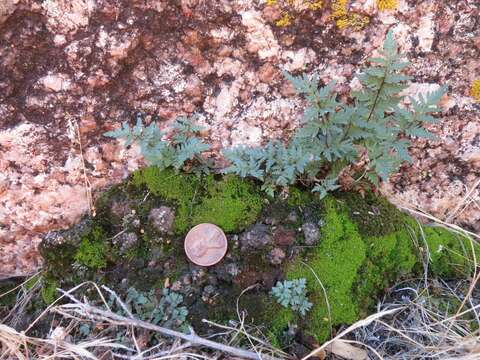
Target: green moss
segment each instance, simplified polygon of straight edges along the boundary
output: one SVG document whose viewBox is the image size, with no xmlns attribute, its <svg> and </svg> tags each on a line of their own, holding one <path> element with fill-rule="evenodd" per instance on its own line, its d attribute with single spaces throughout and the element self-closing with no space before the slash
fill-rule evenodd
<svg viewBox="0 0 480 360">
<path fill-rule="evenodd" d="M 303 190 L 297 187 L 292 187 L 289 188 L 289 190 L 287 202 L 289 206 L 296 207 L 302 207 L 309 204 L 313 203 L 317 198 L 318 200 L 318 196 L 314 195 L 312 192 Z"/>
<path fill-rule="evenodd" d="M 118 226 L 122 224 L 122 219 L 112 211 L 112 206 L 117 198 L 122 198 L 123 194 L 124 186 L 121 184 L 114 186 L 102 193 L 95 203 L 96 213 L 95 221 L 97 225 L 109 229 L 114 226 Z"/>
<path fill-rule="evenodd" d="M 190 220 L 192 212 L 200 186 L 200 180 L 192 175 L 179 174 L 171 170 L 161 170 L 155 167 L 149 167 L 142 170 L 135 172 L 133 176 L 133 183 L 137 186 L 145 184 L 151 193 L 162 198 L 166 201 L 176 205 L 176 212 L 174 228 L 177 233 L 181 233 L 187 230 L 190 224 Z"/>
<path fill-rule="evenodd" d="M 235 304 L 238 298 L 239 304 L 239 308 L 248 316 L 247 321 L 257 324 L 262 326 L 262 330 L 269 339 L 270 343 L 280 349 L 284 343 L 284 332 L 287 330 L 290 323 L 295 323 L 295 313 L 291 310 L 280 305 L 268 293 L 246 292 L 239 299 L 238 297 L 243 289 L 237 286 L 233 292 L 229 294 L 229 298 L 225 299 L 223 313 L 223 319 L 219 319 L 217 308 L 214 316 L 218 322 L 226 322 L 238 316 L 231 304 Z"/>
<path fill-rule="evenodd" d="M 207 178 L 206 189 L 206 196 L 203 197 L 202 202 L 194 208 L 192 219 L 193 224 L 203 223 L 207 222 L 216 224 L 227 232 L 239 231 L 245 228 L 254 222 L 257 218 L 262 208 L 262 198 L 256 189 L 249 183 L 236 177 L 230 176 L 220 181 L 216 181 L 211 177 Z"/>
<path fill-rule="evenodd" d="M 33 276 L 25 282 L 24 286 L 27 291 L 32 289 L 41 279 L 41 278 L 40 274 L 37 274 Z"/>
<path fill-rule="evenodd" d="M 54 273 L 60 273 L 58 274 L 67 273 L 70 269 L 71 265 L 75 260 L 76 247 L 70 243 L 65 243 L 61 244 L 57 244 L 53 246 L 41 247 L 41 253 L 45 261 L 45 267 Z"/>
<path fill-rule="evenodd" d="M 354 295 L 358 300 L 359 314 L 363 317 L 367 315 L 369 310 L 375 305 L 376 299 L 374 295 L 380 292 L 398 278 L 403 275 L 410 273 L 414 267 L 417 261 L 411 237 L 407 230 L 403 230 L 379 237 L 371 237 L 364 239 L 367 246 L 367 256 L 366 260 L 360 269 L 354 287 Z"/>
<path fill-rule="evenodd" d="M 333 326 L 352 323 L 369 313 L 374 307 L 378 294 L 405 274 L 409 276 L 423 272 L 422 263 L 425 257 L 419 247 L 430 250 L 430 274 L 448 277 L 468 274 L 472 269 L 472 252 L 469 241 L 442 229 L 427 227 L 423 230 L 425 241 L 416 221 L 396 209 L 385 200 L 368 192 L 364 198 L 357 194 L 345 194 L 320 200 L 306 189 L 291 187 L 287 201 L 279 197 L 264 207 L 260 188 L 253 183 L 231 176 L 206 176 L 201 178 L 168 170 L 162 171 L 156 168 L 147 168 L 135 173 L 131 181 L 118 187 L 96 207 L 106 216 L 96 217 L 87 225 L 68 235 L 69 241 L 63 244 L 54 243 L 43 252 L 50 275 L 42 290 L 44 301 L 54 301 L 56 285 L 64 286 L 65 278 L 75 284 L 88 278 L 109 282 L 114 287 L 125 277 L 138 288 L 162 287 L 167 277 L 171 283 L 179 276 L 189 271 L 182 244 L 184 234 L 193 225 L 203 222 L 215 223 L 228 232 L 238 232 L 261 219 L 272 218 L 284 226 L 297 229 L 306 221 L 322 224 L 320 241 L 316 247 L 304 247 L 302 254 L 286 262 L 283 269 L 286 279 L 307 278 L 308 298 L 314 305 L 305 318 L 279 305 L 263 290 L 248 292 L 240 297 L 241 308 L 247 310 L 249 321 L 265 325 L 267 335 L 278 344 L 284 343 L 283 335 L 289 323 L 295 323 L 322 342 L 330 335 L 330 315 Z M 192 299 L 192 312 L 197 311 L 197 322 L 208 316 L 220 322 L 236 317 L 235 304 L 240 293 L 252 283 L 252 276 L 258 276 L 258 283 L 267 274 L 276 274 L 265 278 L 272 281 L 282 275 L 265 260 L 268 249 L 247 252 L 231 249 L 231 255 L 237 257 L 242 270 L 233 283 L 219 282 L 222 300 L 213 309 L 198 298 Z M 142 225 L 128 230 L 137 232 L 140 241 L 123 255 L 115 255 L 114 247 L 107 240 L 123 230 L 121 220 L 110 215 L 112 202 L 118 202 L 134 212 Z M 151 208 L 164 205 L 175 207 L 175 236 L 160 236 L 147 218 Z M 284 221 L 293 210 L 298 216 L 298 222 L 289 225 Z M 90 270 L 71 268 L 75 261 L 85 264 Z M 330 309 L 329 313 L 322 286 L 326 289 Z M 147 263 L 158 264 L 155 268 L 145 267 Z M 96 271 L 109 265 L 108 271 Z M 477 258 L 480 259 L 480 251 L 477 245 Z M 145 197 L 147 188 L 151 195 Z M 297 242 L 302 235 L 298 233 Z"/>
<path fill-rule="evenodd" d="M 366 247 L 354 225 L 349 219 L 346 212 L 334 198 L 329 197 L 324 200 L 324 217 L 325 225 L 322 229 L 321 243 L 309 255 L 305 262 L 308 266 L 298 261 L 288 268 L 287 279 L 306 278 L 310 299 L 314 304 L 305 323 L 309 333 L 320 340 L 325 340 L 329 334 L 328 310 L 321 285 L 316 277 L 316 275 L 326 289 L 333 325 L 344 323 L 353 323 L 358 317 L 357 300 L 353 297 L 352 288 L 360 268 L 366 256 Z"/>
<path fill-rule="evenodd" d="M 48 305 L 52 303 L 56 300 L 57 296 L 57 290 L 56 290 L 59 286 L 58 281 L 51 277 L 47 276 L 43 279 L 43 285 L 41 291 L 41 296 L 43 301 Z"/>
<path fill-rule="evenodd" d="M 189 227 L 202 222 L 208 222 L 216 224 L 228 232 L 241 230 L 255 221 L 262 208 L 262 198 L 259 191 L 250 182 L 237 177 L 229 176 L 217 180 L 211 175 L 201 179 L 192 175 L 178 174 L 171 170 L 160 170 L 154 167 L 150 167 L 135 173 L 133 177 L 133 183 L 137 186 L 145 184 L 153 194 L 176 206 L 176 211 L 174 227 L 176 233 L 184 233 Z"/>
<path fill-rule="evenodd" d="M 384 198 L 375 195 L 371 192 L 367 192 L 363 197 L 358 193 L 349 192 L 351 193 L 344 193 L 339 195 L 339 199 L 345 202 L 351 218 L 356 224 L 360 233 L 365 236 L 380 236 L 392 233 L 392 232 L 403 229 L 407 216 L 396 208 Z"/>
<path fill-rule="evenodd" d="M 390 280 L 401 275 L 406 275 L 412 271 L 418 259 L 418 250 L 416 249 L 412 240 L 412 233 L 410 232 L 410 228 L 407 224 L 404 229 L 396 233 L 396 237 L 397 241 L 394 251 L 390 252 L 389 261 L 391 264 L 395 264 L 395 268 L 389 268 Z"/>
<path fill-rule="evenodd" d="M 105 268 L 107 260 L 106 257 L 106 253 L 107 247 L 104 239 L 103 230 L 99 227 L 95 227 L 91 233 L 83 237 L 79 247 L 76 252 L 75 256 L 75 260 L 80 263 L 92 269 L 96 269 Z"/>
<path fill-rule="evenodd" d="M 3 306 L 8 309 L 14 305 L 16 301 L 17 291 L 11 291 L 20 284 L 19 283 L 18 279 L 8 279 L 0 282 L 0 318 L 3 314 L 2 311 Z"/>
<path fill-rule="evenodd" d="M 277 335 L 286 330 L 289 323 L 293 321 L 295 316 L 293 311 L 280 305 L 275 303 L 276 304 L 270 304 L 268 314 L 269 317 L 273 319 L 271 323 L 271 327 L 269 329 L 273 334 Z"/>
<path fill-rule="evenodd" d="M 431 273 L 437 276 L 448 278 L 459 276 L 464 276 L 472 271 L 474 266 L 473 261 L 472 244 L 469 239 L 463 236 L 455 234 L 445 229 L 437 227 L 425 227 L 423 230 L 424 238 L 428 247 L 429 255 L 429 265 Z M 474 244 L 476 258 L 480 260 L 480 247 Z M 424 243 L 420 242 L 420 246 L 424 246 Z"/>
<path fill-rule="evenodd" d="M 292 310 L 284 307 L 275 302 L 272 299 L 266 308 L 266 318 L 269 324 L 267 331 L 267 335 L 273 345 L 280 348 L 282 344 L 283 333 L 287 330 L 289 324 L 294 322 L 296 316 Z"/>
<path fill-rule="evenodd" d="M 368 193 L 364 199 L 357 194 L 343 194 L 336 198 L 329 197 L 324 200 L 322 220 L 326 225 L 322 228 L 321 243 L 307 254 L 305 258 L 287 266 L 286 275 L 287 279 L 306 278 L 310 301 L 314 304 L 303 323 L 309 333 L 313 335 L 320 341 L 325 341 L 329 334 L 328 309 L 321 286 L 316 278 L 315 273 L 326 289 L 333 326 L 352 323 L 368 314 L 374 307 L 377 295 L 404 275 L 423 272 L 421 252 L 414 244 L 421 244 L 421 230 L 416 221 L 396 209 L 384 199 Z M 430 253 L 430 273 L 434 276 L 448 277 L 468 275 L 472 270 L 472 252 L 470 242 L 444 229 L 425 227 L 423 231 Z M 294 193 L 294 204 L 300 206 L 302 195 Z M 286 327 L 285 320 L 280 316 L 273 320 Z M 480 246 L 475 249 L 478 258 L 480 258 Z"/>
</svg>

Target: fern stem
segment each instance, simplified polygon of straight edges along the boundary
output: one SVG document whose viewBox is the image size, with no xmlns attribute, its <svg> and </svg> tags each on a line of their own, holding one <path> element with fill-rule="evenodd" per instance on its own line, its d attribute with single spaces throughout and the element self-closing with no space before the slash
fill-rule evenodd
<svg viewBox="0 0 480 360">
<path fill-rule="evenodd" d="M 390 62 L 389 60 L 385 69 L 385 74 L 383 78 L 382 77 L 382 81 L 375 97 L 375 99 L 372 108 L 367 119 L 367 123 L 368 122 L 370 121 L 374 111 L 376 108 L 380 94 L 382 90 L 385 83 L 385 80 L 389 71 Z"/>
</svg>

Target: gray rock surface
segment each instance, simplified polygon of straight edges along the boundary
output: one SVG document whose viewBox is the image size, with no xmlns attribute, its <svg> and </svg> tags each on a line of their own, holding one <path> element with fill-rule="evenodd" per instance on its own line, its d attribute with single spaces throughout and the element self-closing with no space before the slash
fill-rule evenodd
<svg viewBox="0 0 480 360">
<path fill-rule="evenodd" d="M 240 241 L 242 250 L 249 248 L 260 249 L 272 243 L 273 239 L 272 235 L 270 233 L 270 229 L 268 226 L 261 224 L 256 224 L 249 230 L 243 233 L 240 237 Z"/>
<path fill-rule="evenodd" d="M 274 248 L 268 253 L 267 257 L 269 262 L 273 265 L 280 265 L 285 259 L 286 255 L 284 251 L 280 248 Z"/>
<path fill-rule="evenodd" d="M 170 233 L 172 229 L 173 224 L 175 217 L 174 211 L 170 208 L 165 206 L 160 206 L 162 207 L 152 209 L 149 214 L 149 220 L 158 232 L 165 234 Z"/>
<path fill-rule="evenodd" d="M 320 231 L 318 226 L 313 223 L 309 222 L 307 222 L 302 225 L 302 230 L 304 234 L 305 240 L 305 244 L 308 245 L 314 245 L 319 242 L 320 236 Z"/>
</svg>

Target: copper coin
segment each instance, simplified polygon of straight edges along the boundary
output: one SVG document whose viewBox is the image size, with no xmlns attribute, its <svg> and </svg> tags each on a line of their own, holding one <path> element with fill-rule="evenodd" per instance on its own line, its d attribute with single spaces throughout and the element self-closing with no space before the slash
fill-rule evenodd
<svg viewBox="0 0 480 360">
<path fill-rule="evenodd" d="M 225 256 L 227 249 L 227 240 L 223 231 L 217 225 L 206 223 L 198 224 L 190 230 L 186 236 L 184 246 L 187 257 L 194 263 L 201 266 L 210 266 L 216 264 Z"/>
</svg>

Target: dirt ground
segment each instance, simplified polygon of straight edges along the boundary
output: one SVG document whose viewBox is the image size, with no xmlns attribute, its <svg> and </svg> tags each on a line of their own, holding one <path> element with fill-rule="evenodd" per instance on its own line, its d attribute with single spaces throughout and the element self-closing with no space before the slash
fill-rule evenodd
<svg viewBox="0 0 480 360">
<path fill-rule="evenodd" d="M 480 77 L 480 5 L 477 0 L 437 1 L 399 0 L 396 10 L 379 12 L 375 0 L 351 0 L 347 11 L 370 17 L 370 23 L 363 29 L 338 29 L 332 16 L 330 0 L 313 10 L 302 0 L 278 1 L 272 6 L 261 0 L 188 0 L 174 1 L 150 0 L 6 0 L 0 7 L 0 277 L 30 273 L 42 264 L 36 248 L 46 232 L 71 226 L 91 211 L 92 197 L 108 185 L 119 182 L 144 163 L 137 149 L 124 150 L 119 143 L 101 135 L 141 112 L 164 126 L 180 115 L 197 113 L 201 122 L 208 128 L 207 140 L 213 144 L 212 156 L 220 167 L 223 163 L 218 150 L 239 144 L 257 144 L 269 138 L 287 138 L 297 125 L 303 105 L 282 75 L 282 71 L 318 73 L 322 81 L 337 80 L 339 93 L 346 94 L 355 84 L 354 75 L 381 44 L 387 30 L 391 28 L 411 64 L 409 72 L 414 81 L 408 92 L 413 95 L 446 85 L 450 88 L 442 103 L 443 112 L 440 124 L 431 126 L 439 141 L 415 140 L 411 152 L 414 163 L 401 169 L 382 190 L 394 203 L 414 206 L 443 220 L 454 222 L 475 232 L 480 232 L 480 105 L 469 95 L 472 81 Z M 291 25 L 277 25 L 287 11 L 291 16 Z"/>
</svg>

